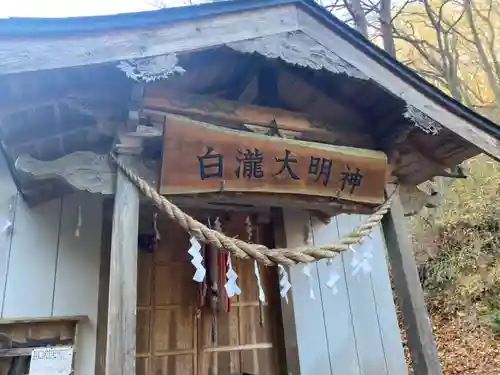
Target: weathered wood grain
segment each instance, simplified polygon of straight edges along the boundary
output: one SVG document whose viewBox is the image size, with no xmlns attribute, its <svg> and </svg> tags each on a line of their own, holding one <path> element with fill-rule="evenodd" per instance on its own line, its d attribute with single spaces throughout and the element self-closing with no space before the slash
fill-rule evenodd
<svg viewBox="0 0 500 375">
<path fill-rule="evenodd" d="M 26 318 L 21 317 L 0 319 L 0 325 L 25 324 L 43 323 L 72 322 L 79 322 L 86 321 L 90 318 L 86 315 L 75 315 L 61 316 L 53 315 L 55 316 L 43 317 L 24 317 Z"/>
<path fill-rule="evenodd" d="M 439 206 L 442 200 L 442 196 L 439 191 L 433 191 L 430 193 L 420 188 L 421 183 L 419 186 L 411 185 L 400 185 L 399 190 L 399 198 L 403 208 L 404 216 L 412 216 L 418 214 L 424 207 L 431 208 L 435 208 Z"/>
<path fill-rule="evenodd" d="M 43 37 L 5 39 L 0 42 L 0 75 L 26 71 L 53 69 L 72 66 L 96 64 L 112 61 L 141 58 L 211 47 L 256 37 L 297 30 L 296 7 L 288 5 L 218 15 L 187 22 L 167 23 L 161 26 L 144 29 L 131 28 L 98 33 L 98 32 L 67 35 L 63 38 Z M 66 48 L 71 44 L 73 48 Z"/>
<path fill-rule="evenodd" d="M 35 159 L 27 155 L 21 155 L 16 161 L 16 168 L 20 171 L 30 174 L 33 178 L 41 180 L 57 177 L 65 181 L 76 189 L 104 195 L 113 195 L 116 176 L 116 171 L 109 163 L 106 156 L 87 151 L 79 151 L 52 161 L 44 161 Z M 340 212 L 371 213 L 372 207 L 345 201 L 332 201 L 327 197 L 312 197 L 287 194 L 271 194 L 247 193 L 243 196 L 237 193 L 226 192 L 205 194 L 201 197 L 193 194 L 181 194 L 169 197 L 174 203 L 187 207 L 199 206 L 216 207 L 227 207 L 228 204 L 235 203 L 242 205 L 259 207 L 278 206 L 285 206 L 290 208 L 320 210 L 332 216 Z M 405 216 L 413 215 L 421 210 L 424 206 L 429 207 L 439 205 L 440 195 L 432 195 L 412 185 L 402 185 L 399 190 L 404 209 Z M 137 174 L 154 186 L 160 179 L 159 174 L 149 166 L 136 162 L 134 169 Z M 10 187 L 15 189 L 14 184 Z"/>
<path fill-rule="evenodd" d="M 8 324 L 0 325 L 0 336 L 2 340 L 1 348 L 6 349 L 33 347 L 74 344 L 74 340 L 77 332 L 79 323 L 83 321 L 69 320 L 59 320 L 55 319 L 51 320 L 26 322 L 16 322 Z"/>
<path fill-rule="evenodd" d="M 405 225 L 403 210 L 399 197 L 395 197 L 389 214 L 385 216 L 382 222 L 393 278 L 401 308 L 403 319 L 407 333 L 407 337 L 415 374 L 441 375 L 440 364 L 430 322 L 418 273 L 410 235 Z"/>
<path fill-rule="evenodd" d="M 51 316 L 52 312 L 58 253 L 58 242 L 60 230 L 61 199 L 53 200 L 33 208 L 29 207 L 26 202 L 20 198 L 16 207 L 15 217 L 9 262 L 8 265 L 9 269 L 6 281 L 3 312 L 3 318 L 26 317 L 38 317 Z"/>
<path fill-rule="evenodd" d="M 309 68 L 316 70 L 327 70 L 335 74 L 344 74 L 351 77 L 361 79 L 367 79 L 367 76 L 346 62 L 336 53 L 335 54 L 301 31 L 297 31 L 292 33 L 288 32 L 264 37 L 260 37 L 237 42 L 229 43 L 228 47 L 240 52 L 249 53 L 258 53 L 268 58 L 278 58 L 291 64 Z"/>
<path fill-rule="evenodd" d="M 27 356 L 31 356 L 33 351 L 33 347 L 30 347 L 26 348 L 16 348 L 4 349 L 0 349 L 0 358 L 10 357 Z"/>
<path fill-rule="evenodd" d="M 408 375 L 408 366 L 406 362 L 401 337 L 401 332 L 398 323 L 391 282 L 389 275 L 386 246 L 382 231 L 382 226 L 380 225 L 372 231 L 371 240 L 373 247 L 373 255 L 371 276 L 373 295 L 376 302 L 378 321 L 380 332 L 380 339 L 384 354 L 388 375 Z"/>
<path fill-rule="evenodd" d="M 100 196 L 73 195 L 51 201 L 37 207 L 29 207 L 18 194 L 8 171 L 0 167 L 0 190 L 3 194 L 0 204 L 0 217 L 3 229 L 9 219 L 12 225 L 1 234 L 5 240 L 0 241 L 0 327 L 0 331 L 12 326 L 34 326 L 41 332 L 49 332 L 43 327 L 78 323 L 79 333 L 77 339 L 76 364 L 76 373 L 88 373 L 93 370 L 95 354 L 95 329 L 97 310 L 97 284 L 101 210 Z M 75 236 L 79 214 L 79 206 L 81 206 L 80 237 Z"/>
<path fill-rule="evenodd" d="M 117 178 L 113 218 L 110 266 L 109 298 L 106 355 L 106 374 L 136 375 L 136 319 L 137 297 L 137 248 L 139 205 L 139 191 L 122 173 L 118 173 Z M 125 155 L 118 156 L 125 162 L 133 162 L 133 156 Z"/>
<path fill-rule="evenodd" d="M 288 297 L 288 304 L 284 299 L 280 298 L 281 310 L 283 342 L 282 356 L 286 362 L 281 367 L 289 374 L 300 374 L 300 361 L 295 318 L 293 292 Z M 290 245 L 295 239 L 290 238 L 293 228 L 289 229 L 289 235 L 288 239 L 285 224 L 284 209 L 276 208 L 271 211 L 274 234 L 275 246 L 279 248 L 285 248 Z M 289 266 L 285 268 L 290 272 Z M 302 245 L 298 240 L 297 245 Z M 288 214 L 292 211 L 287 210 Z M 293 223 L 287 225 L 290 227 Z"/>
<path fill-rule="evenodd" d="M 379 317 L 377 309 L 377 301 L 375 300 L 372 282 L 372 272 L 366 273 L 361 269 L 355 276 L 353 264 L 355 258 L 359 260 L 370 245 L 372 244 L 368 243 L 359 247 L 355 245 L 356 254 L 352 251 L 345 252 L 341 255 L 344 262 L 344 275 L 348 291 L 353 331 L 355 339 L 359 370 L 359 374 L 375 375 L 379 375 L 387 374 L 386 362 L 383 343 L 381 339 L 379 321 Z M 354 229 L 360 225 L 360 215 L 339 215 L 336 219 L 338 230 L 338 234 L 340 238 L 344 237 Z M 371 268 L 374 262 L 371 258 L 369 261 Z M 397 321 L 392 321 L 396 330 Z M 403 353 L 394 353 L 394 355 L 403 355 Z M 369 250 L 372 253 L 377 250 L 373 249 Z"/>
<path fill-rule="evenodd" d="M 99 155 L 89 151 L 79 151 L 52 161 L 38 160 L 26 155 L 21 155 L 16 162 L 16 168 L 37 180 L 42 180 L 56 177 L 61 179 L 77 190 L 110 196 L 115 193 L 116 171 L 104 155 Z M 358 212 L 369 213 L 373 211 L 374 206 L 359 203 L 343 201 L 332 201 L 326 197 L 299 196 L 290 194 L 271 194 L 248 193 L 243 196 L 236 192 L 227 192 L 223 194 L 217 193 L 207 193 L 202 196 L 191 194 L 181 194 L 169 197 L 171 201 L 183 207 L 208 208 L 212 209 L 219 208 L 227 210 L 231 204 L 236 204 L 245 209 L 255 207 L 286 206 L 292 208 L 319 210 L 331 216 L 339 212 Z M 141 177 L 154 186 L 159 179 L 159 167 L 153 167 L 153 163 L 147 162 L 148 166 L 135 160 L 136 165 L 129 166 Z M 230 209 L 237 209 L 236 205 Z"/>
<path fill-rule="evenodd" d="M 0 155 L 0 219 L 4 230 L 0 237 L 0 317 L 2 317 L 4 306 L 6 285 L 9 271 L 9 262 L 11 254 L 11 246 L 13 234 L 12 226 L 15 224 L 15 215 L 17 203 L 20 197 L 14 182 L 8 168 L 7 162 L 1 153 Z"/>
<path fill-rule="evenodd" d="M 103 155 L 88 151 L 78 151 L 51 161 L 44 161 L 36 159 L 28 155 L 23 155 L 19 156 L 15 163 L 16 169 L 29 174 L 35 179 L 61 178 L 76 189 L 106 195 L 111 195 L 114 193 L 116 176 L 116 170 L 111 164 L 107 155 Z M 158 178 L 157 174 L 139 161 L 134 160 L 134 165 L 130 165 L 140 176 L 153 185 L 156 185 Z"/>
<path fill-rule="evenodd" d="M 109 283 L 110 261 L 111 243 L 112 221 L 106 214 L 112 211 L 112 203 L 110 199 L 103 202 L 103 210 L 101 244 L 98 299 L 98 309 L 96 329 L 95 362 L 95 375 L 105 375 L 106 352 L 107 330 L 108 304 L 109 294 Z"/>
<path fill-rule="evenodd" d="M 331 374 L 357 375 L 361 373 L 360 362 L 356 331 L 353 314 L 357 313 L 351 303 L 351 299 L 355 298 L 359 288 L 353 283 L 353 278 L 348 278 L 349 264 L 348 254 L 344 253 L 332 259 L 330 264 L 325 261 L 318 262 L 318 283 L 320 288 L 324 317 L 331 317 L 335 315 L 335 319 L 326 318 L 324 322 L 328 343 L 329 358 L 331 369 Z M 316 246 L 337 242 L 340 236 L 345 234 L 345 230 L 339 235 L 339 222 L 344 223 L 356 215 L 340 215 L 331 219 L 331 222 L 325 225 L 316 219 L 311 220 L 314 242 Z M 332 272 L 336 272 L 340 277 L 332 289 L 327 284 L 331 276 Z M 365 302 L 370 306 L 370 301 Z M 336 287 L 336 293 L 332 292 Z"/>
<path fill-rule="evenodd" d="M 299 23 L 299 29 L 331 51 L 338 52 L 340 57 L 396 96 L 408 103 L 456 134 L 479 148 L 497 160 L 500 160 L 500 141 L 494 136 L 468 122 L 457 115 L 437 104 L 392 72 L 380 62 L 376 61 L 353 44 L 339 36 L 323 25 L 310 15 L 300 11 L 298 15 Z"/>
<path fill-rule="evenodd" d="M 325 261 L 318 261 L 312 284 L 315 296 L 314 300 L 309 297 L 309 281 L 302 272 L 302 264 L 291 268 L 291 277 L 293 301 L 294 333 L 298 348 L 297 356 L 300 361 L 300 372 L 292 372 L 304 375 L 326 374 L 365 375 L 407 375 L 401 339 L 393 302 L 385 258 L 383 239 L 378 231 L 369 242 L 373 258 L 368 262 L 372 268 L 371 272 L 354 275 L 353 258 L 364 253 L 369 248 L 356 246 L 357 255 L 352 250 L 334 258 L 331 264 Z M 303 241 L 304 229 L 311 220 L 313 244 L 320 245 L 335 242 L 340 237 L 359 225 L 360 215 L 339 215 L 326 224 L 321 223 L 303 212 L 290 210 L 286 210 L 284 215 L 287 239 L 297 245 Z M 341 277 L 335 282 L 336 290 L 327 286 L 333 270 Z"/>
<path fill-rule="evenodd" d="M 324 374 L 331 374 L 331 367 L 327 334 L 325 327 L 325 318 L 321 296 L 318 273 L 318 263 L 311 263 L 311 272 L 313 279 L 313 288 L 316 299 L 311 300 L 309 290 L 310 286 L 307 278 L 303 272 L 304 265 L 297 265 L 288 268 L 290 282 L 292 286 L 289 293 L 293 301 L 293 311 L 295 327 L 286 327 L 295 330 L 300 370 L 299 374 L 303 375 Z M 310 216 L 307 212 L 287 209 L 283 211 L 287 246 L 292 247 L 301 246 L 305 244 L 310 221 Z"/>
<path fill-rule="evenodd" d="M 233 259 L 233 266 L 238 275 L 238 281 L 243 293 L 231 299 L 231 308 L 228 313 L 222 306 L 216 315 L 215 327 L 209 300 L 198 312 L 199 302 L 196 297 L 198 284 L 192 281 L 193 270 L 187 250 L 189 246 L 189 237 L 183 229 L 159 217 L 158 228 L 162 238 L 151 253 L 139 252 L 139 261 L 137 333 L 137 375 L 155 374 L 159 375 L 180 374 L 198 375 L 217 374 L 230 374 L 242 372 L 256 374 L 281 374 L 281 366 L 275 359 L 278 343 L 275 337 L 277 327 L 275 323 L 276 307 L 275 303 L 279 303 L 272 273 L 274 269 L 261 269 L 261 275 L 266 297 L 266 302 L 263 307 L 263 326 L 259 324 L 259 303 L 253 261 Z M 243 221 L 247 214 L 232 215 L 223 225 L 224 230 L 229 236 L 246 237 Z M 260 224 L 254 227 L 254 241 L 261 244 L 259 233 Z"/>
<path fill-rule="evenodd" d="M 52 305 L 52 314 L 56 316 L 65 316 L 75 314 L 85 314 L 89 318 L 79 322 L 75 343 L 75 354 L 74 359 L 77 373 L 93 373 L 95 364 L 96 328 L 97 323 L 98 305 L 100 253 L 100 242 L 102 222 L 102 196 L 85 193 L 67 195 L 62 198 L 61 221 L 58 246 L 57 269 L 54 287 L 54 295 Z"/>
<path fill-rule="evenodd" d="M 219 192 L 236 192 L 300 194 L 308 196 L 318 196 L 374 204 L 382 203 L 386 177 L 387 161 L 385 154 L 376 151 L 295 141 L 226 129 L 180 117 L 175 118 L 171 116 L 165 126 L 162 172 L 160 192 L 167 195 Z M 254 158 L 263 158 L 259 168 L 254 164 L 254 172 L 249 172 L 243 160 L 251 152 Z M 359 186 L 351 186 L 345 179 L 346 173 L 361 173 L 362 179 Z M 287 154 L 289 169 L 285 167 Z"/>
<path fill-rule="evenodd" d="M 221 125 L 256 125 L 269 128 L 275 123 L 280 130 L 303 139 L 320 141 L 324 143 L 370 148 L 373 146 L 373 140 L 369 135 L 354 131 L 352 129 L 360 129 L 359 119 L 351 119 L 349 123 L 340 122 L 333 124 L 328 124 L 312 119 L 310 115 L 276 108 L 266 107 L 196 95 L 173 92 L 158 85 L 149 85 L 145 91 L 143 101 L 143 114 L 175 114 L 193 117 L 209 122 L 221 122 Z"/>
</svg>

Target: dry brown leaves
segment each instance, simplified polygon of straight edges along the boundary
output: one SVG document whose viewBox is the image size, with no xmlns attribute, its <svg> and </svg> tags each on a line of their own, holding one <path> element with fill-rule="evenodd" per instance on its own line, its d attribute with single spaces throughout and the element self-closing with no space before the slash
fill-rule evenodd
<svg viewBox="0 0 500 375">
<path fill-rule="evenodd" d="M 440 360 L 442 366 L 443 374 L 450 375 L 474 375 L 478 374 L 485 375 L 498 375 L 500 371 L 500 341 L 494 339 L 486 329 L 478 327 L 471 328 L 469 322 L 462 322 L 458 317 L 450 321 L 435 319 L 434 325 L 434 329 Z"/>
<path fill-rule="evenodd" d="M 500 374 L 500 340 L 495 340 L 485 329 L 476 327 L 472 328 L 469 322 L 460 320 L 460 318 L 455 318 L 451 320 L 444 319 L 437 317 L 432 317 L 433 328 L 438 350 L 442 371 L 444 375 L 496 375 Z M 408 348 L 405 346 L 405 352 L 407 363 L 411 363 Z"/>
</svg>

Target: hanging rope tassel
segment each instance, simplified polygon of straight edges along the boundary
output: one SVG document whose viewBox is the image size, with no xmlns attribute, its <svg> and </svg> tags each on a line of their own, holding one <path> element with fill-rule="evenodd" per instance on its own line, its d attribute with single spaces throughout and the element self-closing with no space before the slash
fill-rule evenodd
<svg viewBox="0 0 500 375">
<path fill-rule="evenodd" d="M 254 261 L 254 272 L 256 279 L 258 290 L 258 294 L 259 304 L 261 305 L 265 303 L 265 295 L 261 280 L 260 273 L 260 268 L 257 261 Z M 247 216 L 245 220 L 245 225 L 247 234 L 247 238 L 248 242 L 251 242 L 253 234 L 253 229 L 252 222 L 250 218 L 250 216 Z"/>
<path fill-rule="evenodd" d="M 219 285 L 223 286 L 225 284 L 227 269 L 227 262 L 228 254 L 224 252 L 219 252 Z M 230 301 L 227 295 L 226 289 L 221 287 L 220 290 L 220 297 L 221 305 L 226 312 L 230 312 Z"/>
<path fill-rule="evenodd" d="M 207 245 L 205 255 L 207 271 L 207 279 L 209 280 L 210 290 L 210 308 L 212 315 L 212 325 L 211 334 L 212 344 L 216 344 L 217 340 L 217 334 L 218 314 L 220 302 L 219 280 L 218 265 L 219 260 L 218 256 L 219 254 L 218 250 L 211 246 Z M 211 221 L 208 217 L 208 226 L 212 229 Z"/>
<path fill-rule="evenodd" d="M 220 251 L 220 249 L 216 249 L 219 251 L 218 256 L 219 277 L 220 293 L 220 304 L 226 312 L 230 312 L 231 308 L 230 307 L 230 300 L 227 294 L 226 288 L 224 287 L 226 282 L 226 278 L 228 258 L 228 253 Z M 218 232 L 223 233 L 222 226 L 219 216 L 217 217 L 214 223 L 214 227 Z"/>
<path fill-rule="evenodd" d="M 154 212 L 153 217 L 153 229 L 155 233 L 155 241 L 158 242 L 162 239 L 161 238 L 160 232 L 158 228 L 158 212 Z"/>
</svg>

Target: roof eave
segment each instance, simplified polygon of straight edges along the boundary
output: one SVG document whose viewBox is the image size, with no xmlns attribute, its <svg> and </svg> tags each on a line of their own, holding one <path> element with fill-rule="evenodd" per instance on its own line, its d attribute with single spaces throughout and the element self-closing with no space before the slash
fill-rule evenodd
<svg viewBox="0 0 500 375">
<path fill-rule="evenodd" d="M 186 7 L 172 8 L 155 11 L 107 16 L 89 17 L 80 17 L 64 19 L 12 19 L 0 21 L 0 44 L 2 38 L 26 38 L 30 39 L 43 37 L 74 36 L 78 34 L 102 33 L 108 30 L 129 29 L 143 29 L 160 26 L 165 27 L 171 24 L 187 21 L 194 21 L 209 17 L 217 17 L 237 12 L 252 11 L 286 5 L 294 5 L 311 16 L 317 21 L 378 64 L 386 69 L 437 105 L 452 114 L 469 123 L 478 129 L 495 138 L 500 140 L 500 127 L 484 117 L 464 106 L 435 87 L 417 75 L 414 71 L 400 63 L 391 56 L 367 40 L 360 34 L 339 20 L 315 2 L 307 0 L 258 0 L 254 1 L 226 1 Z"/>
<path fill-rule="evenodd" d="M 365 38 L 358 32 L 335 17 L 318 4 L 305 0 L 298 2 L 302 8 L 324 24 L 330 29 L 337 34 L 348 41 L 380 64 L 391 70 L 393 73 L 406 81 L 423 94 L 444 108 L 458 116 L 463 118 L 479 128 L 500 139 L 500 127 L 485 117 L 463 105 L 434 86 L 418 75 L 414 70 L 399 62 L 393 57 L 383 50 L 375 45 Z"/>
</svg>

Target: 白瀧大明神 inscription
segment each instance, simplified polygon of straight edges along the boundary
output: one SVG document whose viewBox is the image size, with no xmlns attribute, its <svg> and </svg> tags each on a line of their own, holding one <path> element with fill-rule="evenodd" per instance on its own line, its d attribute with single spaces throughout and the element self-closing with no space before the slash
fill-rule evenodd
<svg viewBox="0 0 500 375">
<path fill-rule="evenodd" d="M 291 180 L 301 180 L 301 178 L 312 178 L 315 183 L 320 183 L 327 187 L 331 177 L 336 172 L 340 185 L 339 189 L 342 193 L 347 187 L 349 194 L 353 194 L 356 188 L 361 186 L 363 178 L 360 168 L 354 168 L 353 171 L 347 163 L 343 170 L 335 171 L 332 169 L 333 161 L 324 157 L 310 156 L 308 161 L 307 176 L 300 177 L 293 169 L 293 166 L 299 162 L 290 150 L 284 148 L 284 157 L 274 157 L 274 160 L 268 160 L 263 153 L 257 148 L 252 149 L 246 148 L 245 151 L 236 150 L 237 154 L 236 159 L 237 163 L 237 167 L 234 173 L 237 179 L 243 178 L 249 180 L 261 179 L 265 177 L 264 168 L 265 163 L 275 164 L 269 169 L 277 168 L 275 173 L 271 172 L 271 176 L 274 177 L 284 174 L 288 176 Z M 214 179 L 222 179 L 224 175 L 224 154 L 216 152 L 213 146 L 206 146 L 206 150 L 203 154 L 198 156 L 199 166 L 199 173 L 201 180 Z"/>
<path fill-rule="evenodd" d="M 273 137 L 252 133 L 232 130 L 190 120 L 176 119 L 165 124 L 160 194 L 169 195 L 188 195 L 208 193 L 249 193 L 268 194 L 272 197 L 282 193 L 284 198 L 305 197 L 322 197 L 374 204 L 383 203 L 387 169 L 387 158 L 384 153 L 377 151 L 330 145 Z"/>
</svg>

